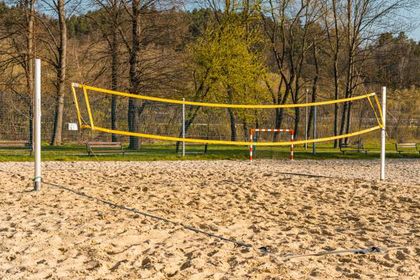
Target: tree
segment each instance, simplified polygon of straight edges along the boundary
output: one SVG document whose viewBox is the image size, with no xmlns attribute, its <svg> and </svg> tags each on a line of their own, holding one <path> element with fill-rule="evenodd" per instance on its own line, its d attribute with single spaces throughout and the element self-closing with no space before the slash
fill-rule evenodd
<svg viewBox="0 0 420 280">
<path fill-rule="evenodd" d="M 247 27 L 237 15 L 225 15 L 223 19 L 216 21 L 206 29 L 202 36 L 194 42 L 191 48 L 193 55 L 192 55 L 195 67 L 194 73 L 199 73 L 202 80 L 198 83 L 205 85 L 197 88 L 205 88 L 208 90 L 207 99 L 224 103 L 254 103 L 260 101 L 259 97 L 260 89 L 258 85 L 265 72 L 265 68 L 263 64 L 262 55 L 259 49 L 255 47 L 260 40 L 257 32 L 247 30 Z M 236 142 L 237 138 L 236 123 L 238 117 L 244 121 L 246 117 L 243 111 L 234 111 L 228 107 L 228 113 L 230 121 L 231 140 Z"/>
<path fill-rule="evenodd" d="M 0 38 L 0 42 L 3 42 L 3 49 L 0 54 L 7 58 L 0 63 L 0 67 L 6 74 L 14 65 L 22 67 L 25 87 L 24 94 L 20 90 L 20 83 L 22 75 L 20 71 L 10 71 L 11 80 L 7 83 L 12 91 L 20 95 L 26 104 L 27 117 L 29 125 L 28 138 L 32 142 L 32 95 L 34 86 L 33 75 L 33 60 L 35 56 L 35 40 L 34 36 L 35 32 L 35 6 L 36 0 L 20 0 L 18 1 L 11 1 L 10 4 L 14 4 L 15 8 L 11 10 L 12 14 L 6 14 L 7 10 L 4 11 L 5 20 L 2 32 L 4 35 Z"/>
<path fill-rule="evenodd" d="M 341 41 L 342 41 L 340 33 L 341 32 L 339 24 L 339 13 L 337 3 L 338 0 L 326 0 L 324 6 L 326 10 L 323 15 L 325 27 L 328 43 L 328 45 L 332 59 L 333 68 L 334 96 L 335 100 L 339 99 L 340 78 L 339 61 L 339 55 L 341 48 Z M 339 105 L 334 103 L 334 119 L 333 130 L 334 136 L 338 135 L 338 119 Z M 334 140 L 334 148 L 338 148 L 338 140 Z"/>
<path fill-rule="evenodd" d="M 340 19 L 343 23 L 343 36 L 345 55 L 345 65 L 346 67 L 344 81 L 344 98 L 352 97 L 356 89 L 363 84 L 364 77 L 362 75 L 362 70 L 371 56 L 369 49 L 364 47 L 376 37 L 382 28 L 391 28 L 391 24 L 395 24 L 396 13 L 406 8 L 411 6 L 414 2 L 410 0 L 348 0 L 341 2 L 343 14 Z M 349 133 L 351 125 L 351 114 L 352 102 L 347 102 L 343 104 L 340 128 L 340 134 Z"/>
<path fill-rule="evenodd" d="M 151 93 L 165 89 L 169 92 L 176 90 L 181 84 L 176 76 L 183 77 L 182 70 L 177 67 L 178 57 L 176 51 L 162 51 L 163 47 L 179 40 L 179 36 L 182 36 L 184 26 L 174 9 L 177 5 L 176 1 L 168 1 L 148 0 L 146 1 L 136 0 L 124 1 L 124 7 L 129 17 L 130 25 L 130 34 L 127 35 L 124 31 L 120 29 L 120 34 L 129 53 L 129 77 L 130 85 L 129 89 L 131 93 L 147 92 Z M 140 101 L 134 98 L 130 98 L 128 106 L 128 127 L 130 132 L 138 132 L 141 114 L 149 103 Z M 130 136 L 130 149 L 140 149 L 140 143 L 138 137 Z M 173 43 L 170 47 L 174 48 L 176 47 Z M 171 18 L 167 13 L 171 13 Z"/>
<path fill-rule="evenodd" d="M 309 40 L 309 36 L 310 32 L 316 30 L 314 28 L 322 11 L 322 4 L 318 1 L 292 1 L 266 0 L 262 6 L 263 8 L 260 14 L 266 36 L 268 40 L 268 49 L 270 53 L 269 61 L 272 71 L 279 74 L 279 81 L 276 89 L 266 80 L 266 84 L 272 96 L 272 100 L 274 104 L 284 104 L 288 101 L 290 96 L 293 103 L 298 103 L 301 97 L 300 94 L 302 88 L 306 82 L 303 75 L 306 61 L 308 55 L 313 49 L 314 42 Z M 279 129 L 282 124 L 284 111 L 283 107 L 276 110 L 275 123 L 275 128 Z M 296 134 L 298 133 L 300 114 L 300 108 L 294 108 L 295 115 L 294 128 Z M 274 140 L 278 138 L 278 133 L 274 133 Z"/>
<path fill-rule="evenodd" d="M 99 15 L 96 12 L 91 18 L 102 34 L 102 39 L 106 41 L 107 51 L 106 58 L 110 59 L 111 69 L 110 73 L 111 81 L 110 85 L 112 90 L 118 90 L 120 75 L 119 66 L 120 68 L 120 43 L 122 42 L 118 31 L 121 30 L 123 22 L 123 2 L 120 0 L 93 0 L 100 10 Z M 117 130 L 117 96 L 113 95 L 111 97 L 111 130 Z M 118 140 L 116 134 L 112 134 L 112 141 L 115 142 Z"/>
<path fill-rule="evenodd" d="M 55 146 L 62 144 L 63 117 L 64 113 L 64 100 L 66 89 L 67 52 L 67 38 L 66 9 L 66 4 L 69 5 L 70 1 L 60 0 L 42 0 L 43 7 L 46 11 L 54 13 L 57 18 L 56 22 L 47 17 L 39 17 L 40 20 L 47 36 L 40 39 L 48 51 L 49 55 L 44 58 L 54 68 L 56 79 L 54 83 L 56 91 L 56 100 L 52 135 L 50 144 Z"/>
<path fill-rule="evenodd" d="M 367 78 L 367 82 L 382 85 L 387 84 L 390 89 L 402 89 L 411 87 L 413 85 L 417 87 L 420 87 L 420 82 L 418 78 L 420 75 L 420 69 L 418 66 L 420 59 L 420 44 L 410 39 L 402 32 L 395 36 L 391 33 L 387 32 L 380 35 L 376 41 L 369 47 L 369 51 L 374 56 L 371 65 L 365 69 L 364 74 Z"/>
</svg>

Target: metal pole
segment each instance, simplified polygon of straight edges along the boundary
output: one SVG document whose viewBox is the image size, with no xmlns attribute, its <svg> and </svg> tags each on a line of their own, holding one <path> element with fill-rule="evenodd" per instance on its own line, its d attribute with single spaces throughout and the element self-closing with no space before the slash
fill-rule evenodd
<svg viewBox="0 0 420 280">
<path fill-rule="evenodd" d="M 249 146 L 250 158 L 250 162 L 254 161 L 253 160 L 253 143 L 254 139 L 253 135 L 253 131 L 251 128 L 250 133 L 250 139 L 251 145 Z"/>
<path fill-rule="evenodd" d="M 316 139 L 317 137 L 317 108 L 315 105 L 313 108 L 313 139 Z M 312 148 L 312 152 L 314 156 L 316 153 L 316 143 L 314 141 Z"/>
<path fill-rule="evenodd" d="M 309 140 L 308 139 L 308 107 L 306 106 L 305 109 L 305 141 Z M 308 102 L 308 89 L 306 89 L 305 94 L 306 105 L 307 104 Z M 308 143 L 305 143 L 305 150 L 309 149 L 308 148 Z"/>
<path fill-rule="evenodd" d="M 387 94 L 386 87 L 382 87 L 382 114 L 383 118 L 382 123 L 383 121 L 383 126 L 381 130 L 381 169 L 380 178 L 381 180 L 385 180 L 386 174 L 385 168 L 386 148 L 386 97 Z"/>
<path fill-rule="evenodd" d="M 291 144 L 290 149 L 290 159 L 293 160 L 294 160 L 294 146 L 295 145 Z M 294 140 L 294 131 L 293 129 L 290 133 L 291 139 L 290 137 L 292 144 Z"/>
<path fill-rule="evenodd" d="M 42 179 L 41 174 L 41 59 L 35 59 L 35 81 L 34 104 L 33 102 L 34 108 L 34 129 L 33 146 L 35 163 L 34 180 L 34 191 L 40 191 Z"/>
<path fill-rule="evenodd" d="M 185 118 L 185 103 L 183 103 L 182 106 L 182 138 L 185 139 L 186 135 Z M 183 141 L 182 146 L 182 156 L 185 157 L 185 152 L 186 154 L 185 148 L 186 150 L 185 141 Z M 183 98 L 183 102 L 185 102 L 185 98 Z"/>
</svg>

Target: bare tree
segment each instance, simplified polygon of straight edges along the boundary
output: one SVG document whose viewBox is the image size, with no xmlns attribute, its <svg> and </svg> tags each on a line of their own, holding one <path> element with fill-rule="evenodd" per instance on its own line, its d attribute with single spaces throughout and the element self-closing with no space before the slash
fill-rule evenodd
<svg viewBox="0 0 420 280">
<path fill-rule="evenodd" d="M 340 79 L 339 66 L 338 68 L 339 60 L 339 55 L 341 48 L 341 40 L 342 42 L 340 31 L 341 33 L 339 22 L 339 14 L 337 0 L 326 0 L 325 4 L 324 6 L 326 10 L 324 13 L 324 23 L 328 41 L 328 45 L 332 54 L 333 73 L 334 89 L 334 98 L 336 101 L 339 97 Z M 334 103 L 334 117 L 333 132 L 335 137 L 338 133 L 338 117 L 339 105 Z M 334 148 L 338 148 L 338 140 L 334 140 Z"/>
<path fill-rule="evenodd" d="M 303 76 L 305 64 L 305 60 L 313 47 L 313 42 L 308 41 L 308 36 L 322 13 L 322 3 L 315 1 L 292 1 L 266 0 L 261 11 L 261 16 L 265 32 L 269 42 L 269 49 L 274 62 L 274 69 L 279 75 L 279 80 L 278 87 L 275 89 L 266 81 L 267 86 L 272 96 L 273 104 L 285 104 L 288 100 L 290 96 L 293 103 L 298 103 L 300 99 L 300 93 L 302 88 L 306 82 Z M 284 110 L 281 108 L 276 110 L 275 123 L 275 128 L 280 128 L 283 120 Z M 297 134 L 298 130 L 300 115 L 300 108 L 295 108 L 295 117 L 294 128 Z M 278 138 L 278 133 L 274 133 L 274 140 Z"/>
<path fill-rule="evenodd" d="M 111 69 L 110 73 L 111 87 L 112 90 L 118 90 L 119 83 L 121 78 L 120 77 L 120 43 L 122 42 L 120 37 L 119 32 L 123 23 L 123 17 L 124 9 L 122 0 L 93 0 L 94 3 L 101 9 L 99 17 L 95 14 L 92 18 L 102 35 L 101 38 L 105 40 L 107 47 L 106 55 L 105 58 L 111 60 Z M 113 95 L 111 97 L 111 129 L 116 130 L 117 128 L 117 96 Z M 114 142 L 118 141 L 116 134 L 112 134 L 112 141 Z M 110 67 L 106 67 L 105 72 Z"/>
<path fill-rule="evenodd" d="M 27 105 L 26 110 L 27 114 L 25 114 L 29 124 L 28 137 L 32 142 L 32 104 L 33 82 L 33 60 L 35 56 L 35 40 L 34 36 L 35 32 L 34 28 L 35 24 L 35 8 L 36 0 L 17 0 L 15 1 L 9 1 L 9 4 L 15 5 L 15 14 L 9 15 L 8 21 L 4 23 L 2 33 L 0 40 L 3 44 L 0 53 L 5 59 L 0 62 L 0 68 L 5 75 L 10 75 L 10 80 L 7 84 L 10 90 L 20 95 Z M 20 71 L 9 71 L 16 66 L 21 67 L 24 73 L 22 82 Z M 20 92 L 21 83 L 25 84 L 25 93 Z"/>
<path fill-rule="evenodd" d="M 344 12 L 341 18 L 343 23 L 345 48 L 346 54 L 345 86 L 344 97 L 346 98 L 351 97 L 356 89 L 363 84 L 363 77 L 360 76 L 361 70 L 369 54 L 366 54 L 364 46 L 377 36 L 384 27 L 390 28 L 391 24 L 395 24 L 396 14 L 402 10 L 413 5 L 414 2 L 410 0 L 347 0 L 342 3 Z M 340 134 L 349 132 L 351 124 L 351 113 L 352 103 L 344 103 L 342 113 L 340 127 Z"/>
<path fill-rule="evenodd" d="M 130 1 L 124 1 L 124 8 L 129 16 L 131 31 L 128 35 L 123 30 L 119 29 L 120 33 L 129 53 L 129 70 L 130 92 L 137 93 L 150 90 L 163 89 L 172 90 L 176 89 L 175 77 L 183 71 L 177 71 L 176 67 L 171 67 L 176 60 L 171 63 L 169 54 L 161 51 L 156 52 L 150 49 L 150 45 L 158 45 L 157 43 L 165 44 L 165 40 L 175 39 L 168 35 L 171 32 L 176 32 L 176 19 L 174 16 L 175 21 L 165 21 L 164 16 L 166 11 L 171 11 L 171 8 L 176 7 L 177 1 L 144 0 L 134 0 Z M 139 132 L 140 117 L 145 108 L 149 103 L 140 101 L 134 98 L 130 98 L 128 106 L 128 127 L 130 132 Z M 139 137 L 130 136 L 130 142 L 129 149 L 140 149 Z"/>
<path fill-rule="evenodd" d="M 56 21 L 49 17 L 45 16 L 38 17 L 45 30 L 46 36 L 40 39 L 48 51 L 48 55 L 43 59 L 53 66 L 56 76 L 54 83 L 56 90 L 56 100 L 54 116 L 53 131 L 50 143 L 52 145 L 62 145 L 63 116 L 64 114 L 64 100 L 66 88 L 65 89 L 67 61 L 67 36 L 66 13 L 66 4 L 70 3 L 63 0 L 42 0 L 41 2 L 43 11 L 47 13 L 52 13 L 58 17 Z"/>
</svg>

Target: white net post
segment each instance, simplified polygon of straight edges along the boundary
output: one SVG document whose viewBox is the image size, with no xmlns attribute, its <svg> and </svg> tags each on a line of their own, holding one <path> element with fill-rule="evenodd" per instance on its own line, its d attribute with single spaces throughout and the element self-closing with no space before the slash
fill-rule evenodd
<svg viewBox="0 0 420 280">
<path fill-rule="evenodd" d="M 315 106 L 313 106 L 313 139 L 317 139 L 317 107 Z M 316 142 L 314 142 L 312 146 L 312 152 L 314 156 L 316 153 Z"/>
<path fill-rule="evenodd" d="M 183 103 L 182 106 L 182 138 L 185 139 L 186 135 L 185 118 L 186 120 L 185 115 L 186 112 L 185 107 L 185 103 Z M 186 153 L 185 149 L 186 149 L 185 141 L 183 141 L 182 144 L 182 155 L 184 158 Z M 183 98 L 183 102 L 185 102 L 185 98 Z"/>
<path fill-rule="evenodd" d="M 34 103 L 33 101 L 34 109 L 34 121 L 33 146 L 35 162 L 34 177 L 34 191 L 40 191 L 42 179 L 41 174 L 41 59 L 35 59 L 35 81 Z"/>
<path fill-rule="evenodd" d="M 386 87 L 382 87 L 382 114 L 383 118 L 382 123 L 383 121 L 383 126 L 381 130 L 381 161 L 380 178 L 381 180 L 385 180 L 386 174 L 385 168 L 386 168 L 385 164 L 386 154 L 386 102 L 387 94 Z"/>
<path fill-rule="evenodd" d="M 308 138 L 308 106 L 306 106 L 305 109 L 305 139 L 307 142 Z M 306 89 L 305 92 L 305 102 L 308 103 L 308 89 Z M 305 143 L 304 146 L 305 147 L 305 151 L 307 151 L 308 147 L 308 143 Z"/>
</svg>

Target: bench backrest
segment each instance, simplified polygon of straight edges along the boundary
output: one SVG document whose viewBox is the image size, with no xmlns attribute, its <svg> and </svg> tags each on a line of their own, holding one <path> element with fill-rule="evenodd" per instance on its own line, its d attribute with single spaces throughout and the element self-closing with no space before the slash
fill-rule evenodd
<svg viewBox="0 0 420 280">
<path fill-rule="evenodd" d="M 0 140 L 0 147 L 30 147 L 32 146 L 30 142 L 23 140 Z"/>
<path fill-rule="evenodd" d="M 417 144 L 415 143 L 396 143 L 396 146 L 399 148 L 416 148 Z"/>
<path fill-rule="evenodd" d="M 120 142 L 88 142 L 86 143 L 88 147 L 97 148 L 122 148 L 122 143 Z"/>
<path fill-rule="evenodd" d="M 363 146 L 363 144 L 359 142 L 351 144 L 349 143 L 342 143 L 339 145 L 341 149 L 342 148 L 362 148 Z"/>
</svg>

